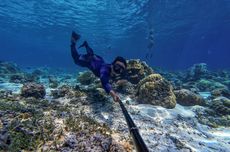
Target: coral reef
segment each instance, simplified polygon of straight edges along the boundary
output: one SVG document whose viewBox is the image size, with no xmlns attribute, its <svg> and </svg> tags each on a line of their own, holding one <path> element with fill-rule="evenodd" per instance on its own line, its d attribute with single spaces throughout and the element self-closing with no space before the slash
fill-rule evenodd
<svg viewBox="0 0 230 152">
<path fill-rule="evenodd" d="M 40 79 L 39 76 L 31 74 L 32 73 L 25 73 L 24 76 L 25 74 L 24 79 L 25 79 L 24 83 L 27 82 L 37 82 L 38 83 Z"/>
<path fill-rule="evenodd" d="M 197 120 L 198 118 L 199 123 L 215 128 L 222 127 L 222 126 L 227 127 L 229 127 L 230 125 L 230 119 L 229 115 L 223 115 L 218 112 L 217 112 L 214 110 L 218 108 L 213 108 L 213 109 L 201 107 L 195 107 L 194 105 L 194 109 L 193 109 L 196 114 Z M 220 106 L 216 105 L 219 107 L 222 107 Z"/>
<path fill-rule="evenodd" d="M 39 82 L 39 77 L 35 75 L 27 73 L 18 73 L 16 74 L 12 74 L 10 77 L 9 82 L 14 83 L 20 83 L 35 82 Z"/>
<path fill-rule="evenodd" d="M 5 81 L 6 80 L 2 77 L 0 77 L 0 83 L 4 83 Z"/>
<path fill-rule="evenodd" d="M 85 96 L 85 93 L 80 90 L 74 89 L 70 86 L 66 85 L 64 85 L 60 86 L 60 87 L 56 89 L 51 91 L 51 95 L 53 98 L 57 98 L 64 97 L 69 98 L 78 97 Z"/>
<path fill-rule="evenodd" d="M 182 90 L 175 90 L 174 93 L 176 97 L 177 103 L 178 103 L 184 106 L 188 106 L 201 105 L 205 105 L 205 100 L 200 96 L 196 94 L 189 90 L 185 89 L 180 89 Z"/>
<path fill-rule="evenodd" d="M 91 98 L 91 100 L 102 101 L 106 101 L 108 98 L 108 96 L 104 90 L 105 89 L 99 88 L 90 88 L 87 93 L 88 98 Z"/>
<path fill-rule="evenodd" d="M 21 96 L 23 97 L 27 97 L 25 98 L 29 97 L 42 98 L 44 98 L 46 94 L 46 92 L 45 87 L 43 85 L 34 83 L 25 83 L 21 89 Z"/>
<path fill-rule="evenodd" d="M 22 74 L 13 74 L 15 75 L 11 75 L 10 78 L 9 82 L 16 83 L 23 83 L 24 81 L 24 75 Z"/>
<path fill-rule="evenodd" d="M 96 78 L 93 73 L 89 71 L 84 71 L 86 72 L 79 72 L 79 77 L 78 75 L 77 79 L 80 83 L 84 85 L 88 85 L 92 84 L 95 80 Z"/>
<path fill-rule="evenodd" d="M 166 79 L 170 81 L 173 86 L 174 89 L 178 90 L 183 89 L 187 89 L 194 92 L 213 91 L 217 89 L 224 90 L 229 90 L 229 78 L 230 78 L 229 74 L 230 72 L 224 71 L 213 71 L 211 72 L 207 70 L 207 68 L 206 64 L 202 63 L 198 64 L 196 64 L 191 67 L 188 71 L 180 72 L 182 71 L 176 72 L 169 72 L 160 70 L 156 71 L 163 75 Z"/>
<path fill-rule="evenodd" d="M 187 74 L 187 75 L 186 79 L 195 80 L 199 80 L 197 79 L 203 78 L 208 75 L 208 73 L 207 64 L 205 63 L 201 63 L 197 64 L 194 64 L 189 70 Z"/>
<path fill-rule="evenodd" d="M 115 83 L 113 84 L 116 84 L 112 86 L 117 89 L 116 90 L 116 91 L 124 94 L 134 94 L 135 92 L 135 86 L 131 83 L 128 81 L 124 79 L 120 80 L 119 80 Z"/>
<path fill-rule="evenodd" d="M 174 108 L 176 104 L 176 98 L 173 92 L 171 84 L 160 75 L 158 74 L 151 74 L 139 82 L 138 87 L 137 95 L 138 97 L 138 101 L 142 103 L 150 103 L 148 104 L 158 105 L 167 108 Z"/>
<path fill-rule="evenodd" d="M 131 59 L 127 61 L 127 69 L 125 74 L 125 78 L 130 82 L 134 84 L 137 84 L 140 80 L 149 75 L 153 73 L 153 69 L 146 64 L 146 62 L 144 62 L 138 59 Z"/>
<path fill-rule="evenodd" d="M 215 89 L 221 89 L 219 88 L 223 89 L 221 88 L 227 88 L 227 87 L 219 82 L 217 82 L 213 80 L 203 79 L 199 80 L 196 84 L 196 87 L 201 91 L 211 91 Z"/>
<path fill-rule="evenodd" d="M 212 90 L 211 93 L 211 94 L 213 98 L 221 96 L 223 96 L 227 98 L 230 98 L 230 90 L 228 90 L 228 89 L 224 87 L 225 88 L 220 88 Z"/>
<path fill-rule="evenodd" d="M 112 147 L 116 151 L 126 151 L 120 144 L 115 142 L 111 135 L 112 131 L 107 127 L 98 123 L 84 114 L 71 111 L 70 108 L 60 104 L 56 102 L 55 104 L 43 101 L 36 101 L 36 102 L 32 99 L 19 102 L 5 102 L 0 99 L 0 113 L 1 117 L 0 121 L 2 125 L 0 129 L 0 149 L 6 151 L 18 151 L 22 150 L 29 151 L 53 151 L 74 150 L 91 151 L 91 149 L 102 151 L 111 151 Z M 47 109 L 52 109 L 51 111 L 47 111 Z M 61 116 L 60 113 L 64 113 Z"/>
<path fill-rule="evenodd" d="M 63 146 L 65 150 L 68 146 L 68 149 L 85 151 L 89 151 L 92 149 L 100 151 L 109 151 L 112 139 L 110 135 L 111 135 L 111 131 L 107 128 L 106 127 L 101 125 L 92 119 L 88 117 L 81 114 L 82 115 L 75 115 L 77 116 L 69 115 L 65 121 L 65 129 L 69 131 L 64 140 L 63 145 Z"/>
<path fill-rule="evenodd" d="M 3 76 L 7 76 L 9 74 L 21 73 L 21 71 L 17 65 L 12 63 L 6 62 L 1 61 L 0 64 L 0 75 Z"/>
<path fill-rule="evenodd" d="M 57 88 L 59 83 L 58 82 L 54 77 L 50 76 L 49 77 L 49 84 L 50 88 Z"/>
<path fill-rule="evenodd" d="M 230 115 L 230 99 L 223 97 L 217 97 L 219 98 L 215 98 L 212 102 L 210 106 L 211 108 L 215 110 L 215 112 L 221 115 Z"/>
<path fill-rule="evenodd" d="M 118 104 L 112 101 L 112 99 L 103 89 L 101 85 L 100 79 L 96 78 L 91 72 L 84 72 L 79 75 L 76 82 L 75 73 L 68 73 L 61 69 L 41 68 L 28 68 L 26 72 L 18 68 L 13 64 L 2 62 L 0 68 L 3 72 L 6 68 L 9 73 L 0 77 L 0 151 L 106 151 L 110 152 L 117 151 L 125 151 L 129 152 L 134 151 L 134 146 L 124 117 Z M 128 64 L 128 69 L 127 73 L 113 82 L 113 87 L 120 97 L 139 130 L 150 151 L 228 151 L 230 139 L 228 135 L 230 123 L 229 81 L 230 71 L 207 71 L 206 64 L 199 64 L 195 65 L 188 71 L 170 72 L 159 69 L 154 69 L 154 71 L 145 63 L 139 60 L 130 60 Z M 177 99 L 179 104 L 175 104 Z"/>
<path fill-rule="evenodd" d="M 20 96 L 16 94 L 12 94 L 14 93 L 10 90 L 0 90 L 0 99 L 4 100 L 5 101 L 12 101 L 19 100 L 17 99 L 21 97 Z"/>
<path fill-rule="evenodd" d="M 45 74 L 45 72 L 39 69 L 35 69 L 32 73 L 32 75 L 37 76 L 41 76 Z"/>
</svg>

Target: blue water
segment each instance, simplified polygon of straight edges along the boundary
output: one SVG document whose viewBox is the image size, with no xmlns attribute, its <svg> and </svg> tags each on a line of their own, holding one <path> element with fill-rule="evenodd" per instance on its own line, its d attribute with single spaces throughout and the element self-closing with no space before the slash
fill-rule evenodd
<svg viewBox="0 0 230 152">
<path fill-rule="evenodd" d="M 208 64 L 209 68 L 216 69 L 230 68 L 230 0 L 0 0 L 0 60 L 11 61 L 23 66 L 44 66 L 68 68 L 72 69 L 76 68 L 70 55 L 70 34 L 73 29 L 79 32 L 82 36 L 81 42 L 87 40 L 96 53 L 104 57 L 106 61 L 111 62 L 115 56 L 120 55 L 126 58 L 139 58 L 146 61 L 153 67 L 160 67 L 171 70 L 178 69 L 185 69 L 196 63 L 204 62 Z M 147 47 L 150 41 L 149 36 L 150 31 L 153 31 L 152 38 L 154 43 L 150 51 Z M 151 52 L 153 58 L 146 60 L 145 56 L 147 52 Z"/>
</svg>

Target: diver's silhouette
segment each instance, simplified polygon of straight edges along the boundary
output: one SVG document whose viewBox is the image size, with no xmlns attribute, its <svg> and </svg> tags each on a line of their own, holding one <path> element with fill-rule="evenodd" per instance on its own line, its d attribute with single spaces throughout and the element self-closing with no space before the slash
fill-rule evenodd
<svg viewBox="0 0 230 152">
<path fill-rule="evenodd" d="M 115 60 L 111 63 L 113 64 L 108 64 L 104 62 L 103 58 L 95 54 L 94 53 L 92 47 L 91 49 L 86 40 L 83 44 L 79 46 L 79 48 L 84 47 L 86 48 L 87 54 L 79 54 L 75 46 L 76 46 L 76 41 L 80 39 L 80 35 L 76 33 L 73 30 L 71 38 L 71 54 L 73 59 L 75 63 L 76 64 L 82 67 L 86 67 L 92 71 L 95 75 L 96 76 L 100 78 L 102 85 L 105 91 L 111 95 L 113 97 L 114 101 L 118 101 L 120 99 L 119 97 L 112 88 L 109 82 L 109 80 L 111 77 L 112 76 L 118 76 L 122 74 L 125 70 L 127 66 L 126 60 L 122 57 L 119 56 L 115 58 Z"/>
</svg>

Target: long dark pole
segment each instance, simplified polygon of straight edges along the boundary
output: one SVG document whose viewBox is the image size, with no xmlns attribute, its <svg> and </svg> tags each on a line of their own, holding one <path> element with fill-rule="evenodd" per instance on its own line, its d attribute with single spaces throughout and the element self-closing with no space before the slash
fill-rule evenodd
<svg viewBox="0 0 230 152">
<path fill-rule="evenodd" d="M 124 105 L 121 100 L 119 100 L 119 104 L 121 108 L 127 123 L 129 130 L 133 140 L 134 144 L 136 148 L 137 152 L 149 152 L 149 151 L 140 134 L 139 135 L 139 131 L 137 127 L 130 116 Z"/>
</svg>

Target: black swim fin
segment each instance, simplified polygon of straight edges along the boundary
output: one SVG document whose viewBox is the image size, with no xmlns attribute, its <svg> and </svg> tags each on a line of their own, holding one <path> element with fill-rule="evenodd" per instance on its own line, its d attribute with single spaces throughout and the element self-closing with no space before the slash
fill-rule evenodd
<svg viewBox="0 0 230 152">
<path fill-rule="evenodd" d="M 80 39 L 81 36 L 74 31 L 72 31 L 72 37 L 76 40 Z"/>
<path fill-rule="evenodd" d="M 79 48 L 83 47 L 87 47 L 88 45 L 87 41 L 84 41 L 83 44 L 78 47 Z"/>
</svg>

